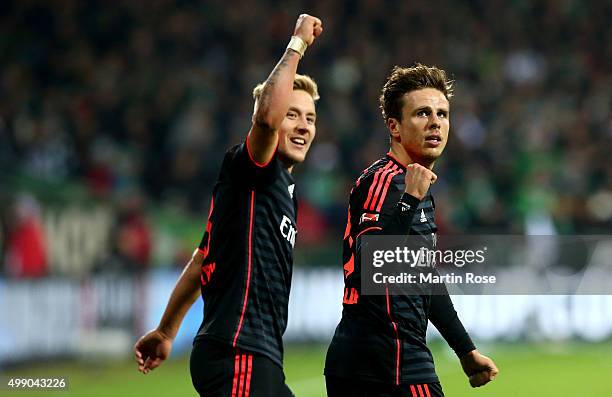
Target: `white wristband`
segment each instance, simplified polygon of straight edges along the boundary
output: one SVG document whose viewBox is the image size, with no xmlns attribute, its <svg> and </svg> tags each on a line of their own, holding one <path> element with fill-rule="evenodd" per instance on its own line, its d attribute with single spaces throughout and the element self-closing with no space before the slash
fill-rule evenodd
<svg viewBox="0 0 612 397">
<path fill-rule="evenodd" d="M 288 45 L 287 44 L 287 49 L 290 49 L 296 52 L 300 55 L 300 58 L 302 58 L 308 46 L 304 40 L 297 36 L 292 36 L 290 41 Z"/>
</svg>

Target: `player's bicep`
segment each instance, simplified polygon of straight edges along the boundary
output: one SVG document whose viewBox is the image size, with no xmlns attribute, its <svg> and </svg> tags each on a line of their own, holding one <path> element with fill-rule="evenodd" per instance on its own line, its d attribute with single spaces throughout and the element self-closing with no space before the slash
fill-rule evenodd
<svg viewBox="0 0 612 397">
<path fill-rule="evenodd" d="M 355 238 L 357 239 L 365 235 L 372 235 L 387 234 L 391 231 L 389 227 L 397 216 L 397 199 L 394 194 L 389 194 L 380 205 L 373 209 L 367 205 L 367 200 L 361 205 L 356 208 L 358 208 L 354 218 L 357 224 L 355 230 Z"/>
<path fill-rule="evenodd" d="M 264 167 L 271 161 L 277 149 L 278 143 L 278 132 L 270 129 L 269 127 L 257 123 L 253 123 L 252 127 L 246 138 L 246 146 L 250 160 L 257 166 Z"/>
<path fill-rule="evenodd" d="M 383 230 L 383 225 L 381 221 L 384 215 L 382 206 L 378 207 L 372 204 L 373 200 L 373 196 L 376 186 L 365 181 L 356 187 L 351 202 L 351 214 L 353 225 L 353 235 L 355 240 L 359 240 L 359 238 L 365 235 L 372 235 L 381 234 Z"/>
<path fill-rule="evenodd" d="M 359 239 L 361 237 L 365 235 L 372 235 L 381 234 L 383 228 L 380 222 L 380 214 L 376 213 L 372 213 L 362 212 L 359 216 L 358 225 L 355 231 L 355 239 Z"/>
<path fill-rule="evenodd" d="M 357 200 L 357 202 L 351 203 L 351 211 L 352 235 L 355 240 L 357 240 L 364 235 L 373 234 L 379 234 L 382 229 L 380 222 L 380 213 L 363 207 L 363 200 Z"/>
</svg>

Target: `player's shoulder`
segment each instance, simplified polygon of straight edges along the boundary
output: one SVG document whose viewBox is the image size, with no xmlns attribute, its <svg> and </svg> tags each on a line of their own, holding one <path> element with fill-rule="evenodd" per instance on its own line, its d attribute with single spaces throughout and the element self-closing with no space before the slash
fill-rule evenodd
<svg viewBox="0 0 612 397">
<path fill-rule="evenodd" d="M 221 173 L 229 172 L 229 171 L 237 161 L 240 156 L 242 149 L 243 144 L 235 144 L 226 150 L 221 165 Z"/>
<path fill-rule="evenodd" d="M 244 168 L 256 168 L 258 169 L 271 168 L 264 165 L 261 165 L 254 162 L 249 153 L 248 148 L 246 142 L 242 142 L 234 145 L 227 149 L 224 156 L 224 164 L 228 166 L 232 164 L 232 167 L 241 169 Z M 277 158 L 276 154 L 271 161 L 267 164 L 272 164 Z"/>
<path fill-rule="evenodd" d="M 385 201 L 392 192 L 400 191 L 400 184 L 403 184 L 403 179 L 404 168 L 398 163 L 387 155 L 381 159 L 377 160 L 364 170 L 353 186 L 350 196 L 350 206 L 351 210 L 365 209 L 369 212 L 380 212 Z"/>
<path fill-rule="evenodd" d="M 226 154 L 225 152 L 226 157 L 234 158 L 242 153 L 245 149 L 245 144 L 243 141 L 242 143 L 236 144 L 227 149 Z"/>
<path fill-rule="evenodd" d="M 383 170 L 387 165 L 389 161 L 387 158 L 383 157 L 371 163 L 368 167 L 364 169 L 356 180 L 354 186 L 359 187 L 362 185 L 368 185 L 372 183 L 377 172 Z"/>
<path fill-rule="evenodd" d="M 400 175 L 404 173 L 404 168 L 387 155 L 375 161 L 369 166 L 363 170 L 359 177 L 357 178 L 353 187 L 352 194 L 360 194 L 364 192 L 367 193 L 371 188 L 375 188 L 379 185 L 383 186 L 386 184 L 394 184 L 403 181 L 403 177 Z"/>
</svg>

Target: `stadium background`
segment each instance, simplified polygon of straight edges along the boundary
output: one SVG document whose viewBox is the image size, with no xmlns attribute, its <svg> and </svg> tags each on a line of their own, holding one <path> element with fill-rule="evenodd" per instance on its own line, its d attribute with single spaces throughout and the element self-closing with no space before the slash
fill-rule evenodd
<svg viewBox="0 0 612 397">
<path fill-rule="evenodd" d="M 177 341 L 172 361 L 146 378 L 138 375 L 128 356 L 137 336 L 155 324 L 181 267 L 201 237 L 212 187 L 225 149 L 243 138 L 249 128 L 253 86 L 265 78 L 284 49 L 298 14 L 304 11 L 322 18 L 326 32 L 301 61 L 300 70 L 319 81 L 318 135 L 305 164 L 296 169 L 300 214 L 287 357 L 288 381 L 298 396 L 323 396 L 321 371 L 325 347 L 339 317 L 341 296 L 340 246 L 350 185 L 360 171 L 387 149 L 386 133 L 377 108 L 377 95 L 392 65 L 419 62 L 445 67 L 456 81 L 456 95 L 452 103 L 451 141 L 435 172 L 441 177 L 435 187 L 441 234 L 610 234 L 612 223 L 612 115 L 612 30 L 609 25 L 612 8 L 606 1 L 536 0 L 448 2 L 438 1 L 397 2 L 378 0 L 313 2 L 135 1 L 116 2 L 63 0 L 2 1 L 0 13 L 0 376 L 66 375 L 71 379 L 70 395 L 192 395 L 185 356 L 201 315 L 201 303 L 191 312 Z M 522 297 L 455 297 L 456 305 L 482 351 L 494 357 L 503 374 L 497 382 L 481 390 L 470 391 L 455 359 L 432 329 L 431 338 L 442 382 L 448 395 L 547 395 L 556 396 L 611 395 L 612 301 L 608 296 L 574 297 Z"/>
</svg>

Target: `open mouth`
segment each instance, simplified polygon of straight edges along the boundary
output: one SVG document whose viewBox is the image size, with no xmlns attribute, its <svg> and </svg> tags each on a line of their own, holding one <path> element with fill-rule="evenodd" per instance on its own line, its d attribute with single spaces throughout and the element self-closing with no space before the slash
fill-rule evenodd
<svg viewBox="0 0 612 397">
<path fill-rule="evenodd" d="M 296 137 L 292 137 L 294 138 L 290 138 L 290 141 L 295 144 L 299 146 L 305 146 L 306 144 L 306 140 L 302 138 Z"/>
<path fill-rule="evenodd" d="M 430 135 L 425 138 L 425 145 L 426 147 L 435 148 L 441 147 L 442 143 L 442 139 L 441 136 L 437 135 Z"/>
</svg>

